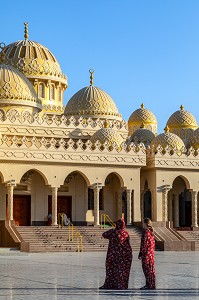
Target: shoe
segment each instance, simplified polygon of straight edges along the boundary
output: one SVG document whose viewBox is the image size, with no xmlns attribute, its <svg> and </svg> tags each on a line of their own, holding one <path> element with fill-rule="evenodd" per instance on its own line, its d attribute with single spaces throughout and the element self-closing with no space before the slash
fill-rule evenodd
<svg viewBox="0 0 199 300">
<path fill-rule="evenodd" d="M 146 285 L 142 287 L 141 286 L 140 290 L 148 290 L 149 289 Z"/>
</svg>

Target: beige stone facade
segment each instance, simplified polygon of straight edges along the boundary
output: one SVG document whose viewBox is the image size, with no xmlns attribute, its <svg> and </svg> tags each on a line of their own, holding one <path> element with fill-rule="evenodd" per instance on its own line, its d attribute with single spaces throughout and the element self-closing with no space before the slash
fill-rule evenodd
<svg viewBox="0 0 199 300">
<path fill-rule="evenodd" d="M 57 214 L 64 211 L 74 224 L 88 224 L 99 225 L 102 213 L 108 214 L 113 221 L 123 215 L 127 224 L 138 223 L 145 217 L 150 217 L 153 221 L 162 222 L 170 221 L 176 227 L 198 227 L 198 194 L 199 190 L 198 125 L 193 115 L 181 108 L 168 119 L 165 133 L 157 134 L 157 120 L 153 113 L 145 108 L 143 104 L 133 112 L 129 112 L 129 122 L 124 121 L 112 98 L 102 90 L 94 86 L 93 70 L 90 71 L 90 86 L 80 89 L 67 103 L 65 108 L 63 104 L 63 94 L 67 86 L 67 77 L 63 75 L 58 62 L 48 49 L 37 43 L 28 40 L 27 33 L 25 39 L 1 48 L 0 81 L 0 207 L 0 220 L 14 220 L 16 225 L 48 225 L 48 215 L 52 214 L 52 225 L 57 225 Z"/>
</svg>

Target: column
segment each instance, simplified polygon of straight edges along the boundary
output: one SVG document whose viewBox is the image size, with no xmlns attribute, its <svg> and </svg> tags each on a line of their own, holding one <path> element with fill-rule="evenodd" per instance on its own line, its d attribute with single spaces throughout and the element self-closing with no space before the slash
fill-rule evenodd
<svg viewBox="0 0 199 300">
<path fill-rule="evenodd" d="M 164 222 L 168 221 L 168 191 L 170 191 L 166 188 L 165 187 L 162 191 L 162 196 L 163 204 L 162 202 L 163 206 L 163 221 L 166 221 Z"/>
<path fill-rule="evenodd" d="M 197 198 L 198 192 L 196 191 L 191 191 L 192 199 L 192 227 L 198 227 L 198 210 L 197 203 L 198 205 L 197 201 L 198 202 Z"/>
<path fill-rule="evenodd" d="M 131 189 L 127 189 L 126 191 L 127 203 L 127 225 L 132 225 L 132 214 L 131 209 L 132 211 L 131 204 Z"/>
<path fill-rule="evenodd" d="M 171 193 L 169 194 L 168 207 L 168 212 L 169 214 L 168 219 L 169 221 L 173 221 L 172 216 L 173 215 L 172 210 L 172 204 L 173 194 Z"/>
<path fill-rule="evenodd" d="M 140 194 L 140 205 L 141 219 L 142 221 L 144 218 L 144 199 L 145 191 L 142 190 Z"/>
<path fill-rule="evenodd" d="M 97 184 L 93 187 L 94 193 L 94 226 L 98 226 L 100 225 L 99 218 L 99 192 L 102 187 L 98 186 L 98 184 Z"/>
<path fill-rule="evenodd" d="M 123 190 L 121 189 L 119 189 L 117 193 L 117 202 L 118 206 L 117 204 L 118 210 L 118 214 L 117 218 L 120 219 L 122 216 L 122 196 Z"/>
<path fill-rule="evenodd" d="M 8 220 L 13 220 L 13 194 L 14 186 L 16 185 L 10 184 L 7 185 L 8 201 Z"/>
<path fill-rule="evenodd" d="M 51 188 L 52 192 L 52 225 L 57 225 L 57 193 L 58 189 L 57 187 L 53 187 Z"/>
<path fill-rule="evenodd" d="M 179 227 L 179 196 L 178 194 L 174 194 L 174 227 Z"/>
</svg>

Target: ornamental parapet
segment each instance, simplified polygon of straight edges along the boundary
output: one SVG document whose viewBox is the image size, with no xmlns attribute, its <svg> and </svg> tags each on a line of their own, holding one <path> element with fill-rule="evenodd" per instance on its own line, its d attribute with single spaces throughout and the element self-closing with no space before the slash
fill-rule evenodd
<svg viewBox="0 0 199 300">
<path fill-rule="evenodd" d="M 146 150 L 146 167 L 149 168 L 160 168 L 181 169 L 199 169 L 199 150 L 196 150 L 192 147 L 187 150 L 185 147 L 179 150 L 180 149 L 169 147 L 163 148 L 159 145 L 156 149 L 152 147 L 148 147 Z"/>
<path fill-rule="evenodd" d="M 11 161 L 15 160 L 36 162 L 40 161 L 52 163 L 61 163 L 65 162 L 76 163 L 87 163 L 112 165 L 115 164 L 133 166 L 137 166 L 138 167 L 146 165 L 146 159 L 145 148 L 142 143 L 139 147 L 132 143 L 128 146 L 124 143 L 120 148 L 115 144 L 111 145 L 107 143 L 102 144 L 98 141 L 93 144 L 89 139 L 88 141 L 67 139 L 60 138 L 60 139 L 49 138 L 49 139 L 43 137 L 39 138 L 35 137 L 30 138 L 25 136 L 21 137 L 4 135 L 1 139 L 0 148 L 0 161 Z"/>
<path fill-rule="evenodd" d="M 103 120 L 98 118 L 94 119 L 90 118 L 91 117 L 86 118 L 81 116 L 77 118 L 73 117 L 74 116 L 68 117 L 63 115 L 55 114 L 51 115 L 47 114 L 39 114 L 35 113 L 33 116 L 29 111 L 24 111 L 22 115 L 18 113 L 17 109 L 11 109 L 7 112 L 5 112 L 2 107 L 0 110 L 0 119 L 1 123 L 9 125 L 13 125 L 15 126 L 20 125 L 36 127 L 40 126 L 49 127 L 54 127 L 77 128 L 84 129 L 88 128 L 97 130 L 104 127 L 104 123 L 106 122 L 106 119 Z M 109 120 L 109 127 L 114 129 L 121 130 L 128 132 L 127 124 L 125 120 L 120 121 L 116 120 Z M 55 106 L 47 106 L 46 104 L 45 109 L 57 110 Z M 64 108 L 58 107 L 57 109 L 60 110 Z"/>
</svg>

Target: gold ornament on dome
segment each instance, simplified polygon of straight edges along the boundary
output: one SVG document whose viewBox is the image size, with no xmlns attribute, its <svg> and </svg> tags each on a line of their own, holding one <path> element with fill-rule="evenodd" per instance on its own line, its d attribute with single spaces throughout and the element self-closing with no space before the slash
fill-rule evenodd
<svg viewBox="0 0 199 300">
<path fill-rule="evenodd" d="M 170 117 L 167 122 L 167 126 L 168 125 L 170 129 L 185 128 L 190 128 L 194 129 L 198 128 L 198 125 L 196 120 L 194 116 L 189 112 L 185 110 L 184 111 L 184 106 L 181 105 L 179 110 L 173 113 Z"/>
<path fill-rule="evenodd" d="M 143 122 L 145 125 L 152 124 L 157 124 L 157 120 L 154 114 L 149 110 L 145 108 L 144 109 L 144 104 L 142 103 L 140 108 L 134 111 L 131 115 L 128 121 L 129 124 L 140 124 L 140 126 Z"/>
<path fill-rule="evenodd" d="M 24 36 L 25 40 L 21 40 L 10 44 L 6 46 L 5 53 L 5 63 L 17 69 L 21 72 L 28 78 L 34 78 L 51 79 L 62 83 L 67 86 L 67 81 L 66 77 L 62 72 L 59 64 L 55 57 L 47 48 L 40 44 L 36 42 L 28 40 L 28 22 L 24 23 L 25 27 L 25 31 Z"/>
<path fill-rule="evenodd" d="M 66 105 L 64 114 L 67 115 L 78 115 L 92 117 L 101 117 L 101 116 L 105 117 L 109 119 L 116 119 L 114 118 L 121 120 L 121 114 L 119 114 L 118 110 L 112 98 L 105 92 L 99 88 L 92 85 L 93 83 L 93 78 L 94 77 L 90 78 L 90 86 L 86 87 L 83 88 L 73 95 Z M 93 77 L 93 70 L 91 69 L 91 74 Z"/>
</svg>

